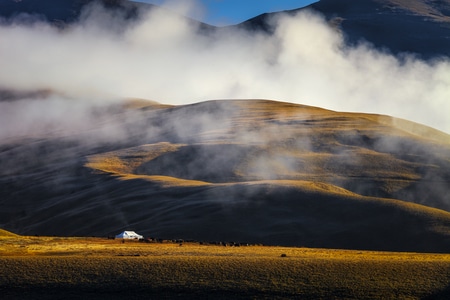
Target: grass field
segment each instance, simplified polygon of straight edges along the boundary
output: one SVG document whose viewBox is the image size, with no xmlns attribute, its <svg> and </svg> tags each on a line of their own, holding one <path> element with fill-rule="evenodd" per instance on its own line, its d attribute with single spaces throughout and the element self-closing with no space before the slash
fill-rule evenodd
<svg viewBox="0 0 450 300">
<path fill-rule="evenodd" d="M 251 299 L 445 299 L 450 295 L 450 254 L 430 254 L 379 252 L 257 246 L 228 247 L 215 245 L 202 245 L 198 243 L 144 243 L 96 238 L 27 237 L 4 234 L 0 237 L 0 292 L 3 299 L 77 299 L 81 298 L 104 299 L 162 299 L 166 298 Z"/>
</svg>

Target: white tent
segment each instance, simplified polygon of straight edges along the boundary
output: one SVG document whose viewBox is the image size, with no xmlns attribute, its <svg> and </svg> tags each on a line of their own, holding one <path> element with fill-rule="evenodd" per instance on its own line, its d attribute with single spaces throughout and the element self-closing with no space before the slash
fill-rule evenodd
<svg viewBox="0 0 450 300">
<path fill-rule="evenodd" d="M 128 239 L 143 239 L 143 236 L 138 234 L 133 231 L 125 231 L 115 236 L 115 238 Z"/>
</svg>

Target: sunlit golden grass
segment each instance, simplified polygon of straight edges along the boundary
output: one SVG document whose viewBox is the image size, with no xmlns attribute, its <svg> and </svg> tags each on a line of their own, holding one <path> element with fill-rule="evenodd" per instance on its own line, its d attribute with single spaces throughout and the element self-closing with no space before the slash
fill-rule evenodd
<svg viewBox="0 0 450 300">
<path fill-rule="evenodd" d="M 172 105 L 164 104 L 162 104 L 158 102 L 146 99 L 138 98 L 129 98 L 124 100 L 123 107 L 127 109 L 161 109 L 173 107 Z"/>
<path fill-rule="evenodd" d="M 1 229 L 0 230 L 0 238 L 5 237 L 17 237 L 17 235 L 8 231 Z"/>
<path fill-rule="evenodd" d="M 175 151 L 184 145 L 176 144 L 172 144 L 165 142 L 147 145 L 142 145 L 137 147 L 122 149 L 118 151 L 113 151 L 96 155 L 88 156 L 85 166 L 102 172 L 118 174 L 128 174 L 133 173 L 134 169 L 142 164 L 163 154 Z"/>
<path fill-rule="evenodd" d="M 196 180 L 187 180 L 168 176 L 150 175 L 143 175 L 127 174 L 119 176 L 119 180 L 128 180 L 139 179 L 147 181 L 158 185 L 162 187 L 188 187 L 201 186 L 210 185 L 212 184 L 207 182 Z"/>
<path fill-rule="evenodd" d="M 347 190 L 334 185 L 320 182 L 300 180 L 262 180 L 258 181 L 245 182 L 241 184 L 256 185 L 260 185 L 265 184 L 278 186 L 283 187 L 293 187 L 298 188 L 306 192 L 315 192 L 324 193 L 337 194 L 345 196 L 357 196 L 357 194 Z"/>
<path fill-rule="evenodd" d="M 285 299 L 293 298 L 312 299 L 419 299 L 429 296 L 447 296 L 450 274 L 450 254 L 396 253 L 257 246 L 228 247 L 193 243 L 143 243 L 132 241 L 111 240 L 96 238 L 12 237 L 0 239 L 0 289 L 5 297 L 32 298 L 41 295 L 58 298 L 64 295 L 97 298 L 122 298 L 125 292 L 129 297 L 180 298 L 214 297 Z"/>
<path fill-rule="evenodd" d="M 423 177 L 422 170 L 429 168 L 421 157 L 410 159 L 399 155 L 386 145 L 392 142 L 390 138 L 397 140 L 407 139 L 411 144 L 406 147 L 416 147 L 414 143 L 428 142 L 445 144 L 449 136 L 439 131 L 410 121 L 374 114 L 336 112 L 314 107 L 282 102 L 261 100 L 238 100 L 230 102 L 210 101 L 198 105 L 211 110 L 216 102 L 221 108 L 230 110 L 227 122 L 220 128 L 224 135 L 223 140 L 213 142 L 209 141 L 184 144 L 174 144 L 167 142 L 143 145 L 89 156 L 85 165 L 94 170 L 111 174 L 126 179 L 141 179 L 154 182 L 163 186 L 196 186 L 211 183 L 232 183 L 273 179 L 336 183 L 336 178 L 347 178 L 346 183 L 339 186 L 345 189 L 358 190 L 359 180 L 374 179 L 380 181 L 378 192 L 386 197 L 391 197 L 390 193 L 394 193 L 413 185 Z M 209 132 L 208 128 L 200 127 L 197 133 L 200 137 Z M 144 102 L 145 105 L 157 105 L 152 102 Z M 419 168 L 417 162 L 421 162 L 424 166 Z M 143 101 L 135 101 L 138 105 Z"/>
</svg>

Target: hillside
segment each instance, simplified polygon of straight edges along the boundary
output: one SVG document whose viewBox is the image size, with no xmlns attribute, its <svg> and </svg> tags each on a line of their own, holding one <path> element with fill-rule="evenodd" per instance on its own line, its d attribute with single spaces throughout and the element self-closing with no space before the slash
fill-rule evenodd
<svg viewBox="0 0 450 300">
<path fill-rule="evenodd" d="M 3 237 L 17 237 L 17 235 L 8 231 L 1 229 L 0 230 L 0 238 Z"/>
<path fill-rule="evenodd" d="M 448 61 L 439 58 L 450 55 L 449 1 L 353 0 L 322 0 L 304 8 L 283 13 L 265 14 L 230 28 L 217 28 L 189 20 L 164 10 L 155 10 L 144 16 L 154 6 L 122 0 L 76 0 L 66 1 L 0 0 L 1 32 L 7 42 L 1 47 L 0 118 L 0 228 L 23 235 L 106 236 L 125 230 L 135 230 L 146 236 L 203 241 L 229 241 L 276 245 L 400 251 L 445 252 L 450 251 L 450 135 L 430 127 L 389 115 L 402 116 L 448 131 Z M 337 110 L 376 112 L 384 114 L 353 113 L 272 100 L 254 99 L 259 97 L 308 103 Z M 284 16 L 306 10 L 295 22 Z M 311 16 L 307 11 L 319 12 L 326 20 Z M 220 97 L 231 100 L 197 101 Z"/>
<path fill-rule="evenodd" d="M 116 20 L 123 19 L 127 21 L 121 24 L 129 26 L 136 23 L 144 16 L 158 6 L 148 3 L 125 0 L 48 0 L 44 1 L 36 0 L 22 0 L 18 1 L 12 0 L 0 0 L 0 24 L 9 24 L 13 23 L 26 24 L 30 25 L 38 21 L 47 23 L 62 29 L 66 28 L 83 21 L 92 13 L 92 9 L 102 7 L 105 11 L 115 16 Z M 187 20 L 203 29 L 210 30 L 213 26 L 191 19 Z M 164 13 L 170 17 L 175 15 L 171 10 L 164 10 Z M 108 24 L 103 24 L 103 26 L 108 26 Z"/>
<path fill-rule="evenodd" d="M 271 19 L 283 13 L 294 14 L 306 10 L 312 10 L 324 16 L 330 24 L 343 33 L 349 45 L 353 45 L 365 42 L 375 45 L 378 49 L 398 55 L 411 54 L 427 60 L 450 56 L 450 1 L 446 0 L 436 1 L 415 0 L 411 1 L 401 0 L 320 0 L 308 6 L 288 11 L 264 14 L 234 26 L 229 27 L 272 32 Z M 156 6 L 151 4 L 122 0 L 77 0 L 63 1 L 53 0 L 44 2 L 37 0 L 23 0 L 19 1 L 7 0 L 0 0 L 0 15 L 9 23 L 13 18 L 22 22 L 29 22 L 34 18 L 46 21 L 54 25 L 63 27 L 78 21 L 82 15 L 85 7 L 95 2 L 100 3 L 110 10 L 123 15 L 129 21 L 139 19 L 142 12 L 147 12 Z M 213 30 L 218 28 L 191 20 L 199 25 L 202 29 Z"/>
<path fill-rule="evenodd" d="M 121 0 L 64 0 L 66 1 L 50 0 L 43 1 L 35 0 L 22 0 L 18 1 L 10 0 L 0 0 L 0 15 L 7 20 L 11 20 L 17 18 L 25 22 L 34 17 L 48 22 L 58 26 L 61 26 L 75 22 L 80 18 L 86 5 L 90 5 L 96 2 L 99 3 L 112 10 L 121 11 L 130 18 L 137 16 L 140 9 L 149 9 L 154 5 L 148 4 L 144 4 L 136 2 Z"/>
<path fill-rule="evenodd" d="M 431 128 L 386 116 L 337 112 L 314 107 L 262 100 L 211 101 L 181 106 L 162 106 L 150 101 L 146 106 L 142 100 L 135 105 L 129 104 L 114 108 L 116 121 L 121 114 L 133 115 L 122 126 L 129 134 L 118 142 L 86 144 L 83 131 L 76 136 L 21 140 L 1 147 L 0 160 L 2 167 L 0 196 L 2 200 L 0 210 L 1 227 L 23 234 L 56 235 L 109 235 L 124 229 L 135 229 L 145 235 L 168 238 L 179 238 L 209 241 L 240 241 L 278 245 L 381 250 L 441 252 L 450 250 L 449 228 L 450 224 L 448 183 L 450 179 L 450 149 L 449 136 Z"/>
<path fill-rule="evenodd" d="M 409 1 L 393 0 L 321 0 L 304 8 L 288 11 L 289 14 L 294 14 L 302 10 L 310 10 L 318 12 L 324 16 L 332 26 L 344 34 L 349 44 L 357 44 L 363 42 L 368 42 L 374 45 L 379 49 L 396 54 L 413 54 L 425 59 L 433 59 L 443 56 L 450 57 L 450 1 L 433 1 L 415 0 Z M 270 20 L 279 13 L 261 15 L 247 21 L 240 25 L 246 28 L 271 31 Z"/>
</svg>

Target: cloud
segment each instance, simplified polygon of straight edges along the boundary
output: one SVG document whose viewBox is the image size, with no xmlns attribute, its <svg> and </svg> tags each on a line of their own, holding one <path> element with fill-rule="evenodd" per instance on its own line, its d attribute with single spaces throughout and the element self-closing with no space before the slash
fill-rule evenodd
<svg viewBox="0 0 450 300">
<path fill-rule="evenodd" d="M 448 114 L 450 110 L 450 61 L 446 59 L 429 62 L 406 56 L 399 59 L 363 43 L 354 47 L 348 47 L 339 33 L 330 27 L 322 17 L 309 12 L 302 12 L 292 16 L 284 15 L 272 19 L 275 30 L 273 35 L 248 31 L 236 28 L 223 28 L 216 30 L 200 29 L 196 23 L 161 9 L 141 13 L 141 19 L 130 24 L 115 13 L 108 12 L 98 6 L 90 6 L 77 25 L 61 30 L 40 22 L 24 25 L 17 23 L 0 26 L 0 88 L 14 90 L 51 90 L 63 95 L 59 100 L 34 101 L 30 99 L 15 103 L 1 103 L 2 133 L 13 125 L 12 114 L 37 130 L 32 124 L 58 122 L 59 113 L 79 102 L 85 105 L 102 105 L 123 97 L 140 97 L 171 104 L 186 104 L 212 99 L 233 99 L 256 98 L 281 100 L 337 110 L 386 114 L 422 123 L 450 133 Z M 6 119 L 11 122 L 9 126 L 4 125 Z M 189 5 L 185 10 L 193 10 Z"/>
</svg>

